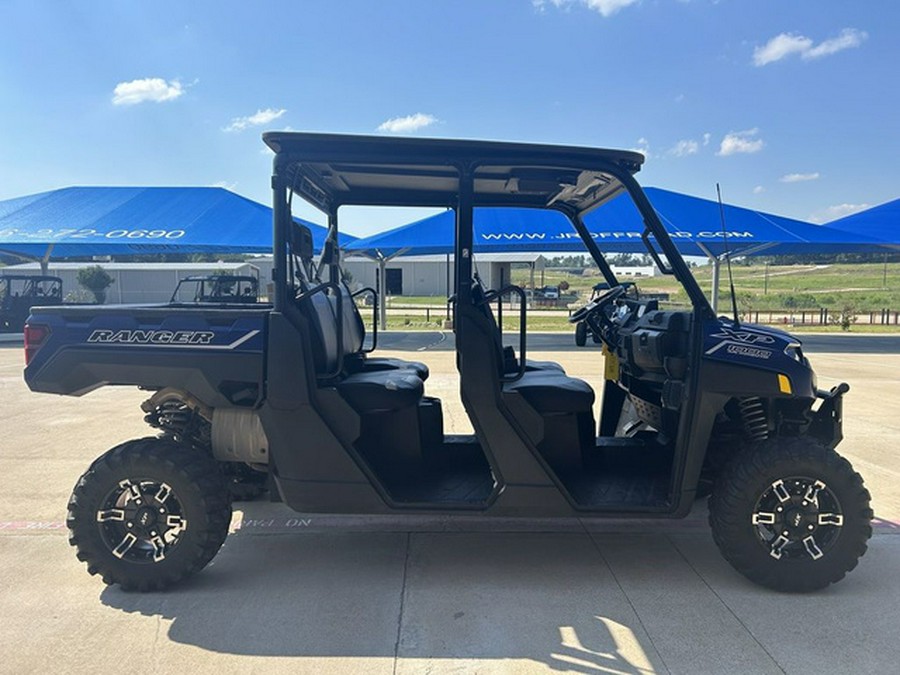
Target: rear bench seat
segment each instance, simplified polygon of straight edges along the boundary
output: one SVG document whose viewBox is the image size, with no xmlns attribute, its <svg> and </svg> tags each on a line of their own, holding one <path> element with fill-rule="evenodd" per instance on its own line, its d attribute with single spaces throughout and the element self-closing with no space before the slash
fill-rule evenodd
<svg viewBox="0 0 900 675">
<path fill-rule="evenodd" d="M 342 397 L 360 414 L 395 411 L 418 404 L 424 393 L 424 382 L 411 367 L 358 372 L 351 374 L 341 373 L 332 383 Z M 299 305 L 313 327 L 313 349 L 317 374 L 334 372 L 341 356 L 337 330 L 337 318 L 333 304 L 325 294 L 321 292 L 306 297 Z"/>
<path fill-rule="evenodd" d="M 359 373 L 368 373 L 389 370 L 413 370 L 421 380 L 428 380 L 429 370 L 426 364 L 419 362 L 387 357 L 369 357 L 363 350 L 365 335 L 365 325 L 353 298 L 346 286 L 342 282 L 341 287 L 341 311 L 343 319 L 344 370 L 350 374 Z"/>
</svg>

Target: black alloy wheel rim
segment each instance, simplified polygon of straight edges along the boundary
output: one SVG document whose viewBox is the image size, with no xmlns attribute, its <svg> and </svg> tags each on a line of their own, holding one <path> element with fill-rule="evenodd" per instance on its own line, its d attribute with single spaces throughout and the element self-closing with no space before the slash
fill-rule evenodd
<svg viewBox="0 0 900 675">
<path fill-rule="evenodd" d="M 803 476 L 793 476 L 774 481 L 762 494 L 754 507 L 751 519 L 759 543 L 773 559 L 781 561 L 820 560 L 833 548 L 839 537 L 844 523 L 844 518 L 839 501 L 833 491 L 821 480 Z"/>
<path fill-rule="evenodd" d="M 115 557 L 132 563 L 161 563 L 180 542 L 188 526 L 180 500 L 167 483 L 149 479 L 124 479 L 109 493 L 96 514 L 96 518 L 104 543 Z"/>
</svg>

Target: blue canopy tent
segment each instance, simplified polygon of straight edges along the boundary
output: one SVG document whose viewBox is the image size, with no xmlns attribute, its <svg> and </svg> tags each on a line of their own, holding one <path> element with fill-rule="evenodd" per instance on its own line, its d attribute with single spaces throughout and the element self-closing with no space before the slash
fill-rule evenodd
<svg viewBox="0 0 900 675">
<path fill-rule="evenodd" d="M 646 188 L 646 194 L 682 255 L 707 256 L 713 265 L 713 304 L 717 297 L 719 266 L 726 257 L 767 254 L 780 255 L 810 252 L 844 252 L 850 250 L 873 250 L 883 245 L 880 241 L 861 235 L 834 230 L 801 221 L 729 205 L 720 208 L 717 202 L 656 188 Z M 474 252 L 560 252 L 583 251 L 584 245 L 565 215 L 550 210 L 478 208 L 475 212 L 474 235 Z M 453 252 L 454 214 L 448 211 L 383 233 L 360 239 L 344 247 L 348 251 L 376 259 L 383 269 L 388 260 L 401 255 L 423 255 Z M 628 195 L 623 194 L 587 215 L 584 223 L 602 251 L 612 253 L 647 253 L 640 236 L 644 228 L 642 218 Z M 726 223 L 723 231 L 722 212 Z"/>
<path fill-rule="evenodd" d="M 0 202 L 0 251 L 40 261 L 45 269 L 49 259 L 98 255 L 138 255 L 168 253 L 267 253 L 272 251 L 272 209 L 224 189 L 212 187 L 71 187 Z M 326 228 L 300 220 L 311 228 L 315 246 L 320 247 L 326 236 Z M 347 234 L 341 243 L 350 243 L 354 238 Z"/>
<path fill-rule="evenodd" d="M 875 238 L 882 240 L 895 249 L 900 247 L 900 198 L 871 208 L 827 223 L 827 227 L 834 229 Z"/>
</svg>

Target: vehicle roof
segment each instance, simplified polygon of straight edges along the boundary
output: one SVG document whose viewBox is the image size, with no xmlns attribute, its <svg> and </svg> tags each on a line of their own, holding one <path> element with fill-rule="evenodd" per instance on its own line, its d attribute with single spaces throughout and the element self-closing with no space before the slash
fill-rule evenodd
<svg viewBox="0 0 900 675">
<path fill-rule="evenodd" d="M 60 277 L 45 275 L 19 274 L 8 274 L 0 273 L 0 279 L 25 280 L 52 281 L 63 281 Z"/>
<path fill-rule="evenodd" d="M 207 281 L 218 280 L 257 281 L 257 277 L 246 275 L 214 274 L 210 275 L 193 275 L 185 277 L 179 280 L 180 282 L 187 281 Z"/>
<path fill-rule="evenodd" d="M 565 208 L 585 211 L 611 198 L 624 188 L 615 174 L 633 174 L 640 170 L 644 157 L 636 152 L 591 148 L 488 141 L 286 132 L 265 132 L 262 140 L 276 153 L 275 167 L 296 193 L 326 212 L 348 204 L 398 206 L 454 206 L 458 194 L 460 170 L 474 171 L 474 202 L 476 206 L 520 206 Z"/>
</svg>

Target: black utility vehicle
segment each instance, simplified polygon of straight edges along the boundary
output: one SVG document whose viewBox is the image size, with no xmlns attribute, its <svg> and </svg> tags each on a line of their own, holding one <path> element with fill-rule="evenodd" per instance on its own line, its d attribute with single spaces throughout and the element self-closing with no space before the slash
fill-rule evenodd
<svg viewBox="0 0 900 675">
<path fill-rule="evenodd" d="M 163 589 L 207 565 L 225 539 L 232 507 L 219 462 L 242 463 L 269 476 L 272 495 L 298 511 L 357 514 L 420 513 L 534 516 L 684 517 L 691 509 L 703 480 L 714 479 L 709 514 L 714 537 L 724 556 L 749 579 L 780 590 L 809 591 L 841 579 L 865 552 L 872 514 L 861 477 L 833 450 L 841 440 L 841 401 L 847 385 L 821 391 L 798 340 L 783 332 L 716 317 L 635 179 L 644 157 L 632 152 L 508 143 L 268 132 L 262 137 L 274 153 L 274 307 L 52 307 L 33 312 L 26 333 L 26 381 L 33 390 L 78 395 L 105 384 L 137 385 L 155 392 L 142 408 L 161 436 L 126 442 L 96 460 L 78 482 L 69 505 L 68 526 L 80 559 L 107 582 L 142 590 Z M 441 401 L 423 394 L 429 369 L 422 363 L 370 356 L 364 348 L 363 322 L 340 274 L 337 250 L 338 212 L 349 205 L 449 207 L 456 212 L 454 329 L 461 398 L 476 433 L 466 436 L 444 434 Z M 610 356 L 596 367 L 606 374 L 599 427 L 594 424 L 595 390 L 554 363 L 528 360 L 524 292 L 516 286 L 486 290 L 473 275 L 473 210 L 480 206 L 554 209 L 568 216 L 610 287 L 571 318 L 586 321 L 605 343 Z M 643 241 L 658 267 L 681 282 L 692 305 L 691 311 L 661 311 L 655 301 L 628 299 L 584 224 L 583 215 L 619 195 L 630 196 L 644 217 Z M 310 231 L 291 220 L 292 199 L 303 198 L 326 213 L 330 231 L 319 264 L 314 264 Z M 518 354 L 503 342 L 491 305 L 510 293 L 519 296 Z M 625 311 L 610 311 L 619 298 Z"/>
<path fill-rule="evenodd" d="M 28 316 L 30 307 L 35 306 L 57 305 L 62 303 L 62 281 L 59 277 L 40 275 L 10 275 L 0 275 L 0 332 L 21 332 Z"/>
<path fill-rule="evenodd" d="M 259 299 L 259 282 L 256 277 L 247 275 L 212 274 L 190 276 L 179 280 L 170 302 L 174 304 L 187 303 L 237 304 L 250 303 L 257 303 Z"/>
<path fill-rule="evenodd" d="M 588 321 L 585 318 L 575 324 L 575 342 L 577 346 L 586 346 L 588 336 L 596 343 L 602 343 L 601 335 L 592 331 Z M 625 308 L 620 311 L 628 311 L 625 299 L 638 300 L 640 298 L 637 286 L 632 282 L 622 282 L 619 284 L 623 290 L 622 297 L 616 300 L 615 304 L 617 308 Z M 608 291 L 613 287 L 609 282 L 599 282 L 592 287 L 592 291 L 589 303 L 593 302 Z"/>
</svg>

